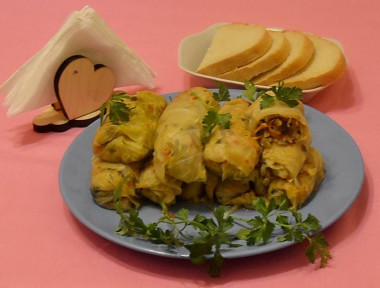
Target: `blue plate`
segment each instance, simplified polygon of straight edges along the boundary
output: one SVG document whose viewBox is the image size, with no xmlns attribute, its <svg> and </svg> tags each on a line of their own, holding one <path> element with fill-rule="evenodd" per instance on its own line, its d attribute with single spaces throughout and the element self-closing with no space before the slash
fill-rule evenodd
<svg viewBox="0 0 380 288">
<path fill-rule="evenodd" d="M 324 114 L 310 107 L 305 104 L 305 113 L 310 126 L 313 137 L 312 145 L 321 152 L 325 162 L 326 176 L 319 189 L 305 206 L 298 210 L 305 216 L 310 213 L 319 218 L 323 230 L 341 217 L 353 203 L 360 192 L 364 178 L 364 168 L 362 156 L 356 144 L 349 134 L 339 125 Z M 164 245 L 154 244 L 139 238 L 118 236 L 115 231 L 120 219 L 115 211 L 104 209 L 95 204 L 90 193 L 92 142 L 95 133 L 99 126 L 99 120 L 89 126 L 81 133 L 74 140 L 65 153 L 60 166 L 59 177 L 60 190 L 65 202 L 75 217 L 84 225 L 101 236 L 122 246 L 146 253 L 168 257 L 181 258 L 189 258 L 189 253 L 185 248 L 171 249 Z M 244 257 L 273 251 L 294 244 L 290 242 L 279 242 L 274 236 L 268 244 L 251 247 L 243 245 L 242 247 L 223 250 L 223 257 L 228 258 Z M 145 204 L 140 211 L 140 216 L 147 223 L 157 221 L 161 214 L 160 207 L 154 204 Z M 211 213 L 206 206 L 186 203 L 175 204 L 175 209 L 182 207 L 189 209 L 191 215 L 202 213 L 211 218 Z M 240 217 L 254 217 L 256 212 L 242 209 L 233 214 Z M 231 97 L 241 96 L 241 90 L 230 89 Z M 169 99 L 175 98 L 176 92 L 164 95 Z"/>
</svg>

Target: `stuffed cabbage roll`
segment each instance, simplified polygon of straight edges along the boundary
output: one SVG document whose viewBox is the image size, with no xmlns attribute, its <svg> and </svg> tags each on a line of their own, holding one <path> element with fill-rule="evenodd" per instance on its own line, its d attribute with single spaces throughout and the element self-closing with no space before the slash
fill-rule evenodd
<svg viewBox="0 0 380 288">
<path fill-rule="evenodd" d="M 294 179 L 290 181 L 282 179 L 277 179 L 271 182 L 268 189 L 268 198 L 276 198 L 282 195 L 286 195 L 294 209 L 298 209 L 308 198 L 312 192 L 316 190 L 325 177 L 324 164 L 322 157 L 319 151 L 315 148 L 311 147 L 304 165 L 301 170 L 298 176 Z"/>
<path fill-rule="evenodd" d="M 267 148 L 263 149 L 260 170 L 264 183 L 268 183 L 273 177 L 289 180 L 296 178 L 303 166 L 308 154 L 309 148 L 309 141 L 301 141 L 293 144 L 283 145 L 278 144 L 274 143 Z"/>
<path fill-rule="evenodd" d="M 166 174 L 187 183 L 206 181 L 206 170 L 203 159 L 203 146 L 202 139 L 205 134 L 202 124 L 203 119 L 209 110 L 209 106 L 217 107 L 219 103 L 214 100 L 212 92 L 206 88 L 196 87 L 179 94 L 168 106 L 163 113 L 158 124 L 155 136 L 153 161 L 158 177 L 163 180 Z"/>
<path fill-rule="evenodd" d="M 99 128 L 96 133 L 93 140 L 93 150 L 94 154 L 104 161 L 116 163 L 129 163 L 139 161 L 151 153 L 153 149 L 153 139 L 159 118 L 167 105 L 166 99 L 162 96 L 150 91 L 143 91 L 133 95 L 129 95 L 123 98 L 123 101 L 129 109 L 129 120 L 116 124 L 111 121 L 108 114 L 103 124 Z"/>
<path fill-rule="evenodd" d="M 153 164 L 149 161 L 140 173 L 140 176 L 136 187 L 144 197 L 158 204 L 170 205 L 175 203 L 177 195 L 181 194 L 182 190 L 181 188 L 182 182 L 167 175 L 166 174 L 163 182 L 158 178 Z"/>
<path fill-rule="evenodd" d="M 223 114 L 227 113 L 231 114 L 229 130 L 217 125 L 213 130 L 209 140 L 205 146 L 204 155 L 204 159 L 207 167 L 213 172 L 218 175 L 224 180 L 229 178 L 237 180 L 247 177 L 251 174 L 259 160 L 260 148 L 256 140 L 253 136 L 252 129 L 252 119 L 251 110 L 248 109 L 252 103 L 241 98 L 237 98 L 227 102 L 220 108 L 219 113 Z"/>
<path fill-rule="evenodd" d="M 136 191 L 135 186 L 139 173 L 139 163 L 134 163 L 129 165 L 121 163 L 114 163 L 102 161 L 99 157 L 93 156 L 91 164 L 92 165 L 91 178 L 91 192 L 94 200 L 99 206 L 110 209 L 114 209 L 114 192 L 122 182 L 123 183 L 121 190 L 121 205 L 124 210 L 127 210 L 133 208 L 138 208 L 140 205 L 140 198 Z"/>
<path fill-rule="evenodd" d="M 304 112 L 304 108 L 302 102 L 298 101 L 300 103 L 295 107 L 290 107 L 285 103 L 276 99 L 275 99 L 273 104 L 269 107 L 260 109 L 260 105 L 263 100 L 261 96 L 252 106 L 253 116 L 255 123 L 253 128 L 256 136 L 260 139 L 260 145 L 267 146 L 272 143 L 285 144 L 290 144 L 305 140 L 305 139 L 309 138 L 311 139 L 309 128 Z"/>
</svg>

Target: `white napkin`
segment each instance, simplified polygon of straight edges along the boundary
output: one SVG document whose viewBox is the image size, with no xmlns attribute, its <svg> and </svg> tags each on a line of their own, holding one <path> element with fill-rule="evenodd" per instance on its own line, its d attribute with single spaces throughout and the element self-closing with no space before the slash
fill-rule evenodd
<svg viewBox="0 0 380 288">
<path fill-rule="evenodd" d="M 64 60 L 73 55 L 81 55 L 88 58 L 95 64 L 103 64 L 112 70 L 116 78 L 116 87 L 123 87 L 131 85 L 140 85 L 149 88 L 155 87 L 154 78 L 156 74 L 147 64 L 114 33 L 96 11 L 87 5 L 80 11 L 75 11 L 71 13 L 60 29 L 42 49 L 31 58 L 8 79 L 0 87 L 0 93 L 6 95 L 4 104 L 9 107 L 7 115 L 12 116 L 51 104 L 57 101 L 54 90 L 54 78 L 57 70 Z"/>
</svg>

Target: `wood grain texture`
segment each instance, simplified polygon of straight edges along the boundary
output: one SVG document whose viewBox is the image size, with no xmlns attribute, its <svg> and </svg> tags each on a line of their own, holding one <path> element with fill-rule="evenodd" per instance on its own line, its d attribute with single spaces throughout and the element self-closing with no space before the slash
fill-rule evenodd
<svg viewBox="0 0 380 288">
<path fill-rule="evenodd" d="M 111 69 L 100 64 L 95 65 L 88 59 L 79 55 L 75 55 L 64 61 L 58 70 L 54 82 L 56 95 L 64 114 L 69 120 L 72 120 L 97 110 L 101 107 L 101 105 L 109 99 L 115 86 L 115 76 Z"/>
</svg>

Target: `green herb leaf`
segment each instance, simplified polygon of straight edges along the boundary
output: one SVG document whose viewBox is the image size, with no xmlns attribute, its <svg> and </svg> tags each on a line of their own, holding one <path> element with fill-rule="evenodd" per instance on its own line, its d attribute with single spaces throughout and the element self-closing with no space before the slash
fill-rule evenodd
<svg viewBox="0 0 380 288">
<path fill-rule="evenodd" d="M 283 102 L 287 104 L 290 107 L 295 107 L 297 106 L 299 102 L 298 102 L 302 97 L 302 89 L 301 89 L 297 87 L 284 87 L 284 82 L 280 81 L 277 87 L 275 86 L 271 87 L 270 90 L 274 92 L 278 100 Z"/>
<path fill-rule="evenodd" d="M 269 208 L 266 203 L 264 199 L 262 198 L 257 198 L 253 199 L 252 203 L 255 210 L 262 214 L 263 217 L 266 217 L 269 213 L 271 211 L 267 208 Z"/>
<path fill-rule="evenodd" d="M 274 96 L 268 95 L 270 94 L 262 93 L 261 95 L 262 101 L 260 103 L 260 109 L 264 109 L 270 107 L 274 102 Z"/>
<path fill-rule="evenodd" d="M 304 225 L 310 229 L 310 230 L 315 231 L 319 230 L 321 227 L 319 220 L 314 216 L 312 214 L 308 214 L 307 218 L 303 221 Z"/>
<path fill-rule="evenodd" d="M 216 111 L 212 110 L 210 110 L 203 119 L 202 123 L 205 131 L 205 134 L 203 138 L 203 143 L 207 143 L 214 127 L 218 125 L 224 128 L 225 129 L 229 129 L 230 127 L 230 121 L 231 115 L 232 114 L 228 113 L 221 114 Z"/>
<path fill-rule="evenodd" d="M 306 251 L 306 255 L 311 263 L 315 263 L 317 257 L 319 256 L 320 258 L 320 268 L 321 268 L 325 267 L 330 259 L 332 258 L 330 253 L 328 249 L 329 245 L 329 244 L 326 240 L 323 234 L 317 234 L 317 235 L 311 238 L 309 238 L 309 246 L 308 246 Z"/>
<path fill-rule="evenodd" d="M 187 209 L 183 208 L 182 208 L 176 213 L 176 217 L 182 221 L 184 222 L 188 222 L 189 212 Z"/>
<path fill-rule="evenodd" d="M 218 111 L 216 107 L 208 105 L 205 103 L 203 103 L 209 111 L 204 117 L 202 121 L 203 127 L 205 131 L 205 134 L 202 140 L 203 144 L 207 143 L 214 127 L 218 125 L 225 129 L 229 129 L 230 125 L 230 121 L 231 115 L 228 113 L 222 114 L 218 113 Z M 218 92 L 213 92 L 213 97 L 216 101 L 220 102 L 225 101 L 230 101 L 230 94 L 228 88 L 221 83 L 217 83 L 219 88 Z M 195 92 L 194 94 L 197 98 L 198 97 Z M 202 102 L 204 101 L 199 98 Z"/>
<path fill-rule="evenodd" d="M 315 263 L 315 262 L 317 255 L 317 250 L 315 245 L 309 245 L 306 250 L 306 253 L 305 254 L 308 258 L 311 263 Z"/>
<path fill-rule="evenodd" d="M 273 92 L 273 95 L 270 94 L 264 91 L 257 92 L 257 87 L 253 83 L 249 82 L 245 82 L 245 90 L 242 95 L 252 101 L 256 101 L 257 99 L 261 98 L 260 109 L 264 109 L 269 107 L 273 104 L 275 99 L 282 102 L 286 103 L 290 107 L 296 107 L 299 103 L 302 98 L 302 89 L 295 87 L 284 87 L 284 82 L 280 81 L 278 85 L 270 87 L 269 91 Z"/>
<path fill-rule="evenodd" d="M 249 234 L 251 231 L 252 230 L 248 228 L 245 228 L 241 229 L 237 232 L 235 236 L 239 239 L 242 240 L 247 240 L 249 236 Z"/>
<path fill-rule="evenodd" d="M 121 92 L 112 95 L 110 100 L 103 104 L 100 109 L 100 119 L 101 125 L 104 121 L 104 117 L 106 116 L 106 111 L 108 110 L 108 116 L 110 120 L 113 124 L 117 125 L 123 122 L 128 122 L 129 120 L 129 114 L 132 108 L 128 107 L 124 101 L 126 99 L 131 97 L 124 92 Z"/>
<path fill-rule="evenodd" d="M 200 240 L 194 239 L 194 243 L 184 245 L 184 246 L 190 253 L 190 259 L 192 263 L 197 264 L 202 264 L 204 263 L 206 259 L 205 255 L 208 255 L 212 253 L 212 244 L 208 241 L 201 242 Z"/>
<path fill-rule="evenodd" d="M 221 274 L 222 268 L 224 261 L 224 259 L 222 255 L 221 254 L 219 249 L 217 249 L 214 254 L 212 260 L 211 258 L 211 263 L 208 268 L 208 272 L 211 277 L 219 277 Z"/>
<path fill-rule="evenodd" d="M 253 83 L 249 81 L 245 81 L 244 85 L 245 87 L 245 89 L 242 94 L 244 95 L 242 96 L 253 102 L 254 101 L 256 100 L 256 96 L 257 88 Z"/>
<path fill-rule="evenodd" d="M 220 102 L 225 101 L 230 101 L 230 94 L 228 88 L 224 85 L 220 83 L 217 83 L 218 89 L 219 87 L 218 92 L 213 92 L 213 97 L 216 101 Z"/>
<path fill-rule="evenodd" d="M 110 101 L 109 104 L 109 117 L 111 122 L 117 125 L 121 123 L 122 122 L 128 122 L 129 120 L 129 113 L 131 109 L 123 102 L 114 101 Z"/>
</svg>

